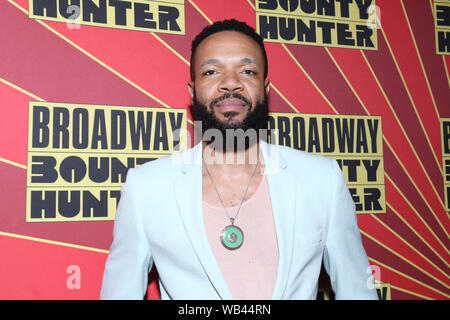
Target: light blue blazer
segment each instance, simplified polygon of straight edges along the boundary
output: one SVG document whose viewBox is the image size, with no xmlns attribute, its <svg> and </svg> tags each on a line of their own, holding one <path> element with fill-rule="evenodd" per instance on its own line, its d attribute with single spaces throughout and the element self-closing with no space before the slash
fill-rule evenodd
<svg viewBox="0 0 450 320">
<path fill-rule="evenodd" d="M 101 292 L 101 299 L 142 299 L 146 292 L 149 272 L 154 263 L 158 271 L 161 299 L 232 299 L 232 295 L 211 249 L 205 231 L 202 208 L 202 144 L 198 143 L 194 148 L 147 163 L 130 170 L 123 188 L 114 224 L 114 237 L 106 263 Z M 353 202 L 340 169 L 335 160 L 281 146 L 276 146 L 260 142 L 270 192 L 279 250 L 279 263 L 273 299 L 316 299 L 322 259 L 330 279 L 336 299 L 377 299 L 376 291 L 370 288 L 373 280 L 359 231 Z"/>
</svg>

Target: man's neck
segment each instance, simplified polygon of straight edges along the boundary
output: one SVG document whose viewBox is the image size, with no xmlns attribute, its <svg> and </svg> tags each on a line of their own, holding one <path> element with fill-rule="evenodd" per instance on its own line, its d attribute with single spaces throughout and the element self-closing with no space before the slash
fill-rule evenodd
<svg viewBox="0 0 450 320">
<path fill-rule="evenodd" d="M 211 145 L 203 144 L 203 199 L 208 203 L 219 207 L 222 205 L 219 201 L 216 192 L 220 193 L 220 196 L 223 200 L 223 205 L 228 207 L 235 206 L 248 199 L 255 193 L 263 178 L 264 174 L 264 167 L 263 158 L 260 154 L 260 148 L 259 143 L 256 143 L 245 150 L 239 151 L 230 151 L 214 150 Z"/>
<path fill-rule="evenodd" d="M 246 171 L 253 168 L 257 164 L 260 159 L 260 150 L 259 141 L 242 150 L 229 150 L 225 149 L 225 150 L 216 148 L 210 143 L 203 141 L 203 162 L 210 168 L 221 171 L 225 174 L 233 172 L 235 175 L 237 171 Z"/>
</svg>

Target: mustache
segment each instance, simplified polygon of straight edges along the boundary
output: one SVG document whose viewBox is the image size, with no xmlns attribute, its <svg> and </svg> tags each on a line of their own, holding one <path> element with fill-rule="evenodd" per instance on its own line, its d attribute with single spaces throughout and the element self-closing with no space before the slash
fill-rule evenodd
<svg viewBox="0 0 450 320">
<path fill-rule="evenodd" d="M 229 92 L 211 101 L 210 105 L 211 109 L 212 110 L 215 105 L 220 102 L 226 99 L 235 98 L 233 99 L 238 99 L 242 101 L 249 107 L 251 106 L 251 101 L 250 101 L 239 93 L 233 93 Z"/>
</svg>

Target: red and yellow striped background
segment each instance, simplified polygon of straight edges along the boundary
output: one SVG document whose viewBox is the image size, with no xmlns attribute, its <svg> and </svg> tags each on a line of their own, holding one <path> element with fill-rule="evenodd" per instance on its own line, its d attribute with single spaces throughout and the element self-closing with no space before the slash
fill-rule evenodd
<svg viewBox="0 0 450 320">
<path fill-rule="evenodd" d="M 171 108 L 185 108 L 190 102 L 187 90 L 189 74 L 190 41 L 204 26 L 214 21 L 232 17 L 256 26 L 254 0 L 185 0 L 186 36 L 85 26 L 72 30 L 63 23 L 35 20 L 28 18 L 28 0 L 2 0 L 0 5 L 0 245 L 2 256 L 0 267 L 0 299 L 98 299 L 104 264 L 112 237 L 112 221 L 40 223 L 25 223 L 25 210 L 28 116 L 28 100 L 107 105 L 126 105 Z M 381 12 L 381 28 L 378 32 L 378 51 L 271 43 L 265 43 L 269 58 L 270 98 L 270 111 L 279 112 L 353 115 L 377 115 L 382 116 L 386 198 L 386 214 L 360 214 L 357 219 L 371 264 L 379 266 L 382 282 L 390 284 L 391 299 L 450 299 L 449 242 L 450 219 L 445 207 L 440 125 L 439 118 L 450 118 L 450 56 L 436 55 L 432 0 L 376 0 Z M 67 269 L 69 265 L 79 265 L 81 272 L 81 289 L 69 290 L 66 285 Z M 150 296 L 154 297 L 156 292 L 153 286 Z"/>
</svg>

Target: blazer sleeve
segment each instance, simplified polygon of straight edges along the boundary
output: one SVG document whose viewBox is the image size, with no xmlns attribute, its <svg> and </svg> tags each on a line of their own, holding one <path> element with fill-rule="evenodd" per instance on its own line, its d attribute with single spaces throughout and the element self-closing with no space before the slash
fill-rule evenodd
<svg viewBox="0 0 450 320">
<path fill-rule="evenodd" d="M 129 169 L 127 176 L 126 183 L 122 186 L 121 195 L 114 222 L 113 239 L 105 266 L 100 297 L 100 299 L 143 299 L 146 293 L 148 282 L 148 273 L 152 266 L 153 262 L 145 235 L 136 195 L 133 190 L 137 191 L 139 187 L 136 180 L 134 169 Z"/>
<path fill-rule="evenodd" d="M 354 202 L 347 187 L 343 174 L 336 161 L 333 159 L 333 176 L 337 178 L 329 181 L 334 181 L 334 186 L 328 231 L 324 254 L 324 266 L 330 278 L 331 284 L 337 300 L 349 299 L 356 300 L 379 300 L 376 291 L 371 284 L 373 284 L 373 277 L 369 267 L 369 262 L 365 251 L 363 247 L 360 233 L 358 228 Z"/>
</svg>

